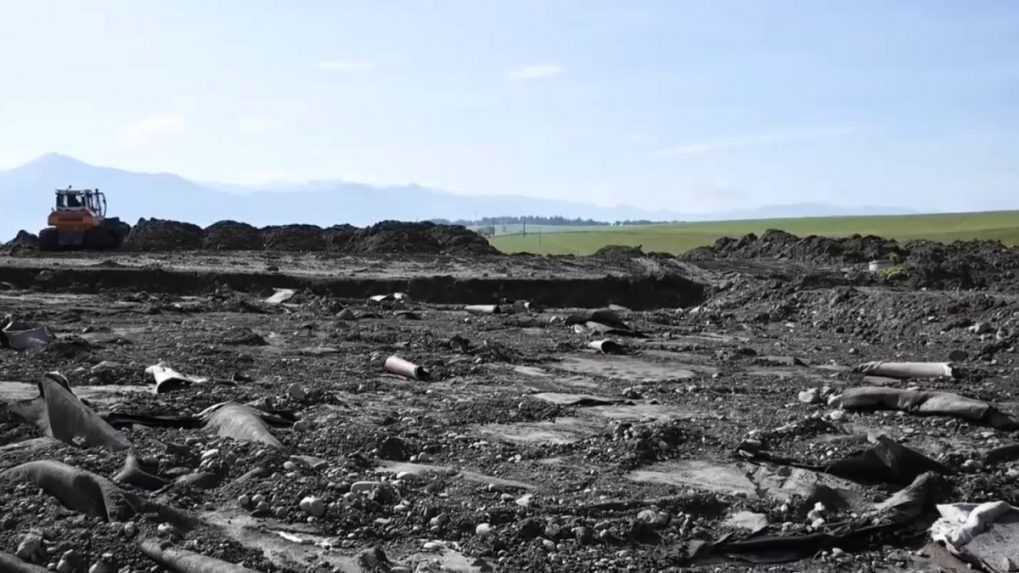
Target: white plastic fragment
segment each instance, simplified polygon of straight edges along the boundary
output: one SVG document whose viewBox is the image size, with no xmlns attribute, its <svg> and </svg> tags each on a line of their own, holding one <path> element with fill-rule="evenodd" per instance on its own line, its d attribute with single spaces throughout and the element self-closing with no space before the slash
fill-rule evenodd
<svg viewBox="0 0 1019 573">
<path fill-rule="evenodd" d="M 264 300 L 265 304 L 276 305 L 281 304 L 292 298 L 296 293 L 295 289 L 279 288 L 274 289 L 274 294 Z"/>
<path fill-rule="evenodd" d="M 208 377 L 203 377 L 184 375 L 161 362 L 146 368 L 145 372 L 153 377 L 155 384 L 155 393 L 159 394 L 196 384 L 204 383 L 208 381 Z"/>
</svg>

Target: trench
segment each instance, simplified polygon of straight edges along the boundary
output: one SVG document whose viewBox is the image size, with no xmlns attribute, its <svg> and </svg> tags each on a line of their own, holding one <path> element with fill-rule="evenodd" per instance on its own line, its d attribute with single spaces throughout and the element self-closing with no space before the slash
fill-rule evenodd
<svg viewBox="0 0 1019 573">
<path fill-rule="evenodd" d="M 93 293 L 109 289 L 185 295 L 209 292 L 221 285 L 237 291 L 263 293 L 274 288 L 306 289 L 314 293 L 342 298 L 362 298 L 382 293 L 406 292 L 415 300 L 441 304 L 481 304 L 526 299 L 541 306 L 589 308 L 617 304 L 638 310 L 668 307 L 684 307 L 700 304 L 706 296 L 706 286 L 677 274 L 591 277 L 587 278 L 522 278 L 498 277 L 458 278 L 446 275 L 417 276 L 408 278 L 373 278 L 302 276 L 278 273 L 229 272 L 132 268 L 84 268 L 46 269 L 0 266 L 0 281 L 21 289 L 39 289 L 48 292 L 78 292 Z"/>
</svg>

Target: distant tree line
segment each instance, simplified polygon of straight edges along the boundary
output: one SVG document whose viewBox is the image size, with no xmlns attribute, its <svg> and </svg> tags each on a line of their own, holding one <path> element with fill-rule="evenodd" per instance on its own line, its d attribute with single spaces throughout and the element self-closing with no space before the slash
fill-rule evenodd
<svg viewBox="0 0 1019 573">
<path fill-rule="evenodd" d="M 670 223 L 675 221 L 631 220 L 619 220 L 611 222 L 579 218 L 568 218 L 561 216 L 500 216 L 496 217 L 484 217 L 472 220 L 460 219 L 451 221 L 451 220 L 439 218 L 430 220 L 438 224 L 453 224 L 471 227 L 486 226 L 522 225 L 569 226 L 613 226 L 644 225 Z"/>
<path fill-rule="evenodd" d="M 469 226 L 486 226 L 519 225 L 527 224 L 534 225 L 561 226 L 607 226 L 611 223 L 590 219 L 574 218 L 570 219 L 562 216 L 500 216 L 498 217 L 484 217 L 474 220 L 466 220 L 462 219 L 451 221 L 444 219 L 432 219 L 436 223 Z"/>
<path fill-rule="evenodd" d="M 501 216 L 499 217 L 485 217 L 473 220 L 459 219 L 453 221 L 441 218 L 430 219 L 431 222 L 438 224 L 451 224 L 460 225 L 471 228 L 484 236 L 489 237 L 501 234 L 520 232 L 527 234 L 527 225 L 539 226 L 539 234 L 541 226 L 561 226 L 565 227 L 588 226 L 633 226 L 669 223 L 671 221 L 631 220 L 619 220 L 610 222 L 579 218 L 568 218 L 561 216 Z M 514 230 L 513 227 L 521 227 Z"/>
</svg>

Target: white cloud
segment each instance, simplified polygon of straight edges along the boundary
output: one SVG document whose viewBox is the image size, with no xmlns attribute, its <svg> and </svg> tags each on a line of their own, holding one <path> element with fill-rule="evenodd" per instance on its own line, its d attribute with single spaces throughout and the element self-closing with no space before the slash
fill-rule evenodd
<svg viewBox="0 0 1019 573">
<path fill-rule="evenodd" d="M 318 63 L 319 69 L 332 72 L 341 72 L 348 73 L 365 71 L 369 71 L 375 68 L 374 64 L 370 62 L 353 60 L 343 60 L 336 59 L 332 60 L 325 60 Z"/>
<path fill-rule="evenodd" d="M 806 142 L 852 134 L 858 130 L 853 127 L 828 127 L 824 128 L 803 129 L 771 132 L 714 139 L 702 142 L 673 146 L 660 151 L 660 155 L 675 157 L 680 157 L 700 155 L 751 147 L 761 147 Z"/>
<path fill-rule="evenodd" d="M 514 69 L 509 72 L 509 77 L 515 80 L 524 81 L 546 79 L 558 76 L 562 74 L 564 70 L 561 66 L 552 64 L 543 64 L 539 65 L 531 65 L 519 67 Z"/>
<path fill-rule="evenodd" d="M 137 147 L 146 145 L 162 137 L 182 132 L 186 126 L 185 118 L 178 114 L 162 114 L 145 118 L 122 129 L 120 135 L 121 142 L 128 147 Z"/>
<path fill-rule="evenodd" d="M 272 118 L 261 116 L 246 116 L 238 118 L 238 128 L 242 133 L 249 134 L 256 134 L 268 131 L 276 127 L 277 123 Z"/>
</svg>

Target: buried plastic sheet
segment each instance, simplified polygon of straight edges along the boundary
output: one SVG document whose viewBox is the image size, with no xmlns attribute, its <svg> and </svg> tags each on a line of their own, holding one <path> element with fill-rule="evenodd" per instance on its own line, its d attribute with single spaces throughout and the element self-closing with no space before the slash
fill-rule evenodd
<svg viewBox="0 0 1019 573">
<path fill-rule="evenodd" d="M 900 379 L 913 378 L 953 377 L 953 370 L 950 363 L 927 362 L 894 362 L 874 361 L 861 364 L 856 367 L 856 371 L 868 375 L 874 375 Z"/>
<path fill-rule="evenodd" d="M 0 331 L 0 345 L 19 351 L 39 350 L 44 348 L 53 340 L 53 336 L 49 328 L 43 325 L 16 320 L 5 325 Z"/>
<path fill-rule="evenodd" d="M 645 338 L 645 334 L 626 328 L 618 328 L 595 321 L 588 321 L 582 325 L 578 324 L 574 326 L 578 333 L 588 333 L 605 336 L 611 335 L 638 338 Z"/>
<path fill-rule="evenodd" d="M 268 425 L 279 426 L 289 426 L 293 421 L 249 406 L 230 402 L 225 402 L 211 406 L 196 416 L 147 415 L 113 412 L 104 415 L 104 419 L 114 427 L 123 427 L 135 424 L 150 427 L 158 427 L 182 429 L 203 429 L 216 432 L 220 437 L 227 437 L 241 441 L 254 441 L 277 447 L 282 447 L 281 443 L 269 432 Z"/>
<path fill-rule="evenodd" d="M 136 496 L 122 490 L 111 481 L 98 475 L 52 460 L 44 460 L 25 463 L 0 473 L 0 480 L 16 482 L 29 482 L 56 498 L 68 508 L 91 515 L 98 516 L 111 521 L 121 521 L 142 512 L 145 508 L 145 502 Z"/>
<path fill-rule="evenodd" d="M 83 445 L 87 447 L 103 447 L 113 450 L 123 450 L 131 447 L 129 440 L 120 432 L 115 429 L 72 393 L 63 377 L 57 373 L 49 373 L 39 381 L 39 387 L 45 406 L 43 421 L 47 430 L 47 434 L 66 443 Z"/>
<path fill-rule="evenodd" d="M 911 483 L 915 478 L 924 473 L 949 474 L 953 473 L 949 468 L 917 451 L 902 445 L 885 436 L 879 436 L 874 446 L 860 453 L 826 464 L 807 464 L 788 458 L 772 455 L 765 452 L 740 449 L 740 453 L 754 460 L 770 462 L 832 475 L 858 483 L 868 485 L 884 483 L 903 485 Z"/>
<path fill-rule="evenodd" d="M 1019 443 L 1011 443 L 991 449 L 984 454 L 984 461 L 989 464 L 994 464 L 1011 461 L 1019 459 Z"/>
<path fill-rule="evenodd" d="M 148 557 L 166 569 L 179 573 L 258 573 L 257 571 L 211 557 L 189 551 L 166 546 L 156 539 L 146 539 L 141 541 L 139 545 L 142 552 Z"/>
<path fill-rule="evenodd" d="M 116 482 L 132 485 L 139 488 L 152 491 L 160 489 L 166 486 L 168 482 L 146 471 L 142 466 L 136 455 L 130 453 L 125 460 L 123 467 L 113 478 Z"/>
<path fill-rule="evenodd" d="M 1019 509 L 1002 501 L 979 504 L 963 503 L 938 505 L 937 509 L 941 517 L 930 528 L 931 538 L 946 545 L 950 552 L 969 562 L 976 563 L 985 570 L 995 573 L 1013 571 L 1019 566 Z"/>
<path fill-rule="evenodd" d="M 599 309 L 573 314 L 566 318 L 565 323 L 567 325 L 592 323 L 598 323 L 616 329 L 629 331 L 633 330 L 628 324 L 624 322 L 616 311 L 609 309 Z"/>
<path fill-rule="evenodd" d="M 155 382 L 155 394 L 165 393 L 193 385 L 207 382 L 209 378 L 184 375 L 171 368 L 164 363 L 160 363 L 147 367 L 145 373 L 152 375 Z"/>
<path fill-rule="evenodd" d="M 213 430 L 221 437 L 227 437 L 240 441 L 257 442 L 265 444 L 275 448 L 283 448 L 282 443 L 271 433 L 267 424 L 263 419 L 263 413 L 250 406 L 232 402 L 226 402 L 211 406 L 199 414 L 198 418 L 204 420 L 206 430 Z"/>
<path fill-rule="evenodd" d="M 831 400 L 831 404 L 840 406 L 846 409 L 882 409 L 899 410 L 926 415 L 940 415 L 951 416 L 982 423 L 1001 429 L 1013 429 L 1019 427 L 1015 418 L 1002 412 L 989 403 L 947 392 L 933 392 L 868 386 L 849 389 Z"/>
<path fill-rule="evenodd" d="M 730 542 L 727 537 L 714 543 L 698 542 L 695 557 L 708 557 L 712 555 L 720 555 L 756 563 L 780 563 L 793 561 L 809 557 L 821 550 L 836 547 L 849 550 L 862 549 L 869 546 L 873 535 L 898 531 L 912 527 L 931 502 L 936 490 L 941 482 L 936 474 L 926 473 L 917 477 L 910 485 L 894 494 L 888 499 L 876 505 L 858 519 L 830 525 L 828 530 L 804 535 L 775 536 L 771 535 Z"/>
<path fill-rule="evenodd" d="M 47 568 L 28 563 L 20 559 L 16 556 L 2 551 L 0 551 L 0 570 L 4 573 L 50 573 Z"/>
<path fill-rule="evenodd" d="M 418 380 L 426 380 L 428 377 L 428 372 L 421 366 L 420 366 L 394 355 L 389 357 L 385 362 L 384 367 L 386 371 L 408 378 Z"/>
</svg>

